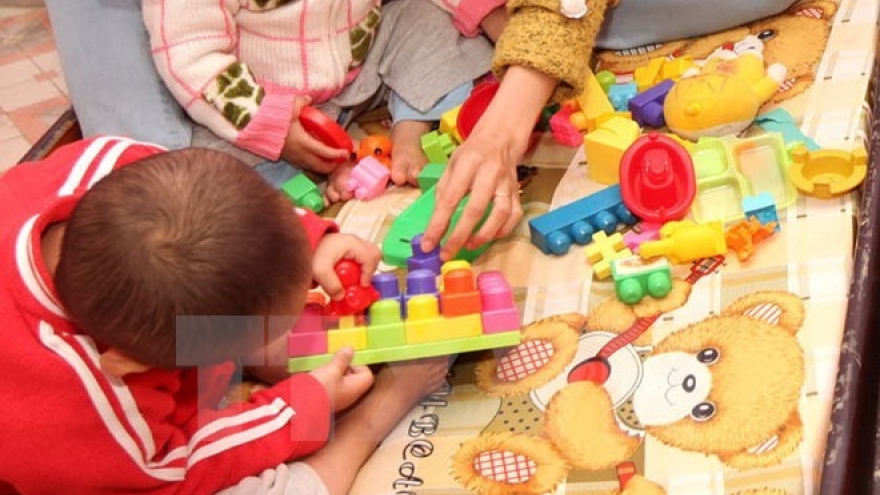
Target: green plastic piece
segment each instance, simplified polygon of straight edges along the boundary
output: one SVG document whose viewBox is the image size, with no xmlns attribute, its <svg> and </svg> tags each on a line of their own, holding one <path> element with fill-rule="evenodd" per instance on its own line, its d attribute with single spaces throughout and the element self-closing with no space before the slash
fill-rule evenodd
<svg viewBox="0 0 880 495">
<path fill-rule="evenodd" d="M 405 325 L 401 317 L 401 309 L 399 300 L 393 299 L 381 299 L 369 307 L 370 325 L 366 328 L 367 338 L 367 347 L 371 349 L 396 347 L 405 345 L 406 341 L 405 330 Z"/>
<path fill-rule="evenodd" d="M 422 170 L 418 177 L 418 182 L 420 190 L 424 192 L 433 187 L 434 187 L 439 180 L 446 169 L 446 165 L 442 163 L 428 163 Z"/>
<path fill-rule="evenodd" d="M 606 94 L 609 92 L 609 88 L 617 82 L 616 77 L 612 72 L 607 70 L 603 70 L 596 74 L 596 78 L 603 90 Z"/>
<path fill-rule="evenodd" d="M 541 132 L 546 132 L 550 131 L 550 127 L 549 122 L 553 115 L 554 115 L 560 110 L 561 106 L 559 103 L 556 103 L 551 105 L 545 106 L 542 110 L 537 124 L 534 130 Z"/>
<path fill-rule="evenodd" d="M 396 218 L 382 243 L 383 261 L 387 264 L 402 268 L 407 267 L 407 259 L 413 255 L 411 241 L 416 235 L 424 233 L 436 205 L 435 186 L 427 190 Z M 492 245 L 492 241 L 472 250 L 463 249 L 456 255 L 455 259 L 472 262 Z M 447 230 L 447 236 L 440 241 L 445 243 L 446 237 L 453 231 L 459 220 L 470 197 L 466 195 L 451 217 L 450 226 Z M 491 202 L 483 217 L 473 230 L 477 231 L 491 212 L 493 206 Z"/>
<path fill-rule="evenodd" d="M 645 262 L 636 257 L 632 257 L 613 261 L 611 265 L 612 276 L 615 282 L 615 290 L 618 298 L 621 302 L 631 305 L 639 303 L 645 295 L 649 295 L 655 298 L 663 298 L 671 292 L 672 286 L 671 269 L 668 261 L 660 259 L 653 262 Z"/>
<path fill-rule="evenodd" d="M 521 342 L 521 332 L 517 331 L 481 335 L 474 337 L 418 344 L 408 344 L 394 347 L 359 350 L 355 352 L 352 362 L 353 365 L 364 365 L 422 358 L 514 346 Z M 330 361 L 333 354 L 322 354 L 321 355 L 291 358 L 288 362 L 288 369 L 291 373 L 309 371 Z"/>
<path fill-rule="evenodd" d="M 456 147 L 449 135 L 441 134 L 437 131 L 432 131 L 421 136 L 421 146 L 429 161 L 433 163 L 440 163 L 445 165 L 448 161 L 449 157 Z"/>
<path fill-rule="evenodd" d="M 324 199 L 317 187 L 305 174 L 301 173 L 284 183 L 281 187 L 282 192 L 295 204 L 300 207 L 308 209 L 316 213 L 320 213 L 324 208 Z"/>
</svg>

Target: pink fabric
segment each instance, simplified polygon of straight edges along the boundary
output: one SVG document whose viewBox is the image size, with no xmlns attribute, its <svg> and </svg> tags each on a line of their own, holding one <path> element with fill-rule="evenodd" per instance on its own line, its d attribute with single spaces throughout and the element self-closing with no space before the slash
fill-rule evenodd
<svg viewBox="0 0 880 495">
<path fill-rule="evenodd" d="M 243 149 L 272 160 L 278 160 L 280 156 L 292 122 L 295 96 L 292 92 L 281 92 L 271 91 L 264 85 L 267 92 L 257 112 L 248 124 L 237 136 L 235 144 Z"/>
<path fill-rule="evenodd" d="M 473 37 L 480 33 L 480 25 L 482 21 L 490 12 L 499 7 L 505 5 L 506 0 L 462 0 L 453 11 L 453 24 L 464 36 Z"/>
</svg>

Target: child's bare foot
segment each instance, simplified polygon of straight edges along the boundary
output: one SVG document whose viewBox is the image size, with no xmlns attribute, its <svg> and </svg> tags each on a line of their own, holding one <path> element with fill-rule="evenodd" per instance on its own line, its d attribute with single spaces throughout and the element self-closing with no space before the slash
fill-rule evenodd
<svg viewBox="0 0 880 495">
<path fill-rule="evenodd" d="M 341 201 L 347 201 L 353 198 L 354 194 L 347 189 L 346 183 L 354 166 L 351 162 L 340 165 L 329 174 L 327 181 L 327 186 L 325 192 L 325 199 L 330 205 Z"/>
<path fill-rule="evenodd" d="M 387 387 L 388 393 L 393 394 L 397 400 L 414 404 L 426 395 L 438 390 L 445 382 L 448 371 L 449 361 L 448 355 L 435 357 L 391 363 L 379 371 L 376 376 L 376 389 L 383 389 Z"/>
<path fill-rule="evenodd" d="M 421 136 L 429 132 L 431 127 L 429 122 L 413 121 L 403 121 L 395 124 L 391 131 L 392 149 L 391 157 L 392 161 L 391 177 L 394 184 L 399 185 L 409 184 L 416 185 L 419 174 L 427 163 L 427 159 L 421 148 Z"/>
</svg>

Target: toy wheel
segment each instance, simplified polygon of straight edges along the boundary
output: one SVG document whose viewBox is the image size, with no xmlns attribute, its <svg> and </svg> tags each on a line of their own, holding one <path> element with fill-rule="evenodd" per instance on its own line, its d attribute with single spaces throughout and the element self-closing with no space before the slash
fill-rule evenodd
<svg viewBox="0 0 880 495">
<path fill-rule="evenodd" d="M 641 284 L 636 279 L 625 279 L 618 282 L 617 289 L 617 293 L 618 299 L 626 304 L 631 305 L 638 303 L 643 298 L 644 294 Z M 660 296 L 654 296 L 654 294 L 650 292 L 650 284 L 649 287 L 649 293 L 655 297 L 662 297 Z"/>
<path fill-rule="evenodd" d="M 570 230 L 574 239 L 578 244 L 583 245 L 589 244 L 592 240 L 592 236 L 595 232 L 595 229 L 584 219 L 573 224 Z"/>
<path fill-rule="evenodd" d="M 648 276 L 647 281 L 647 290 L 650 295 L 655 298 L 663 298 L 671 292 L 672 286 L 672 281 L 668 274 L 660 273 L 653 273 Z"/>
<path fill-rule="evenodd" d="M 566 234 L 560 231 L 555 231 L 547 236 L 547 245 L 550 252 L 557 255 L 562 255 L 567 253 L 572 243 L 572 238 Z"/>
</svg>

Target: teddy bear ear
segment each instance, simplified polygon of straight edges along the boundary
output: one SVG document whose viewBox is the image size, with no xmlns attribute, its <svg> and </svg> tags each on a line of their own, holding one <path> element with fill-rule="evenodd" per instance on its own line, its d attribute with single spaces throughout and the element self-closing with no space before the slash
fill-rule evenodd
<svg viewBox="0 0 880 495">
<path fill-rule="evenodd" d="M 763 321 L 772 325 L 776 325 L 786 329 L 793 334 L 797 333 L 803 324 L 804 316 L 804 310 L 802 300 L 797 296 L 787 292 L 761 291 L 740 298 L 735 301 L 722 312 L 722 316 L 743 316 Z"/>
<path fill-rule="evenodd" d="M 799 413 L 795 410 L 791 414 L 787 422 L 774 434 L 759 444 L 743 451 L 718 455 L 722 461 L 732 467 L 743 470 L 769 466 L 778 464 L 795 450 L 803 438 L 803 428 Z"/>
<path fill-rule="evenodd" d="M 837 3 L 827 0 L 815 0 L 813 1 L 805 1 L 797 3 L 787 10 L 790 15 L 814 18 L 828 20 L 832 19 L 837 10 Z"/>
</svg>

